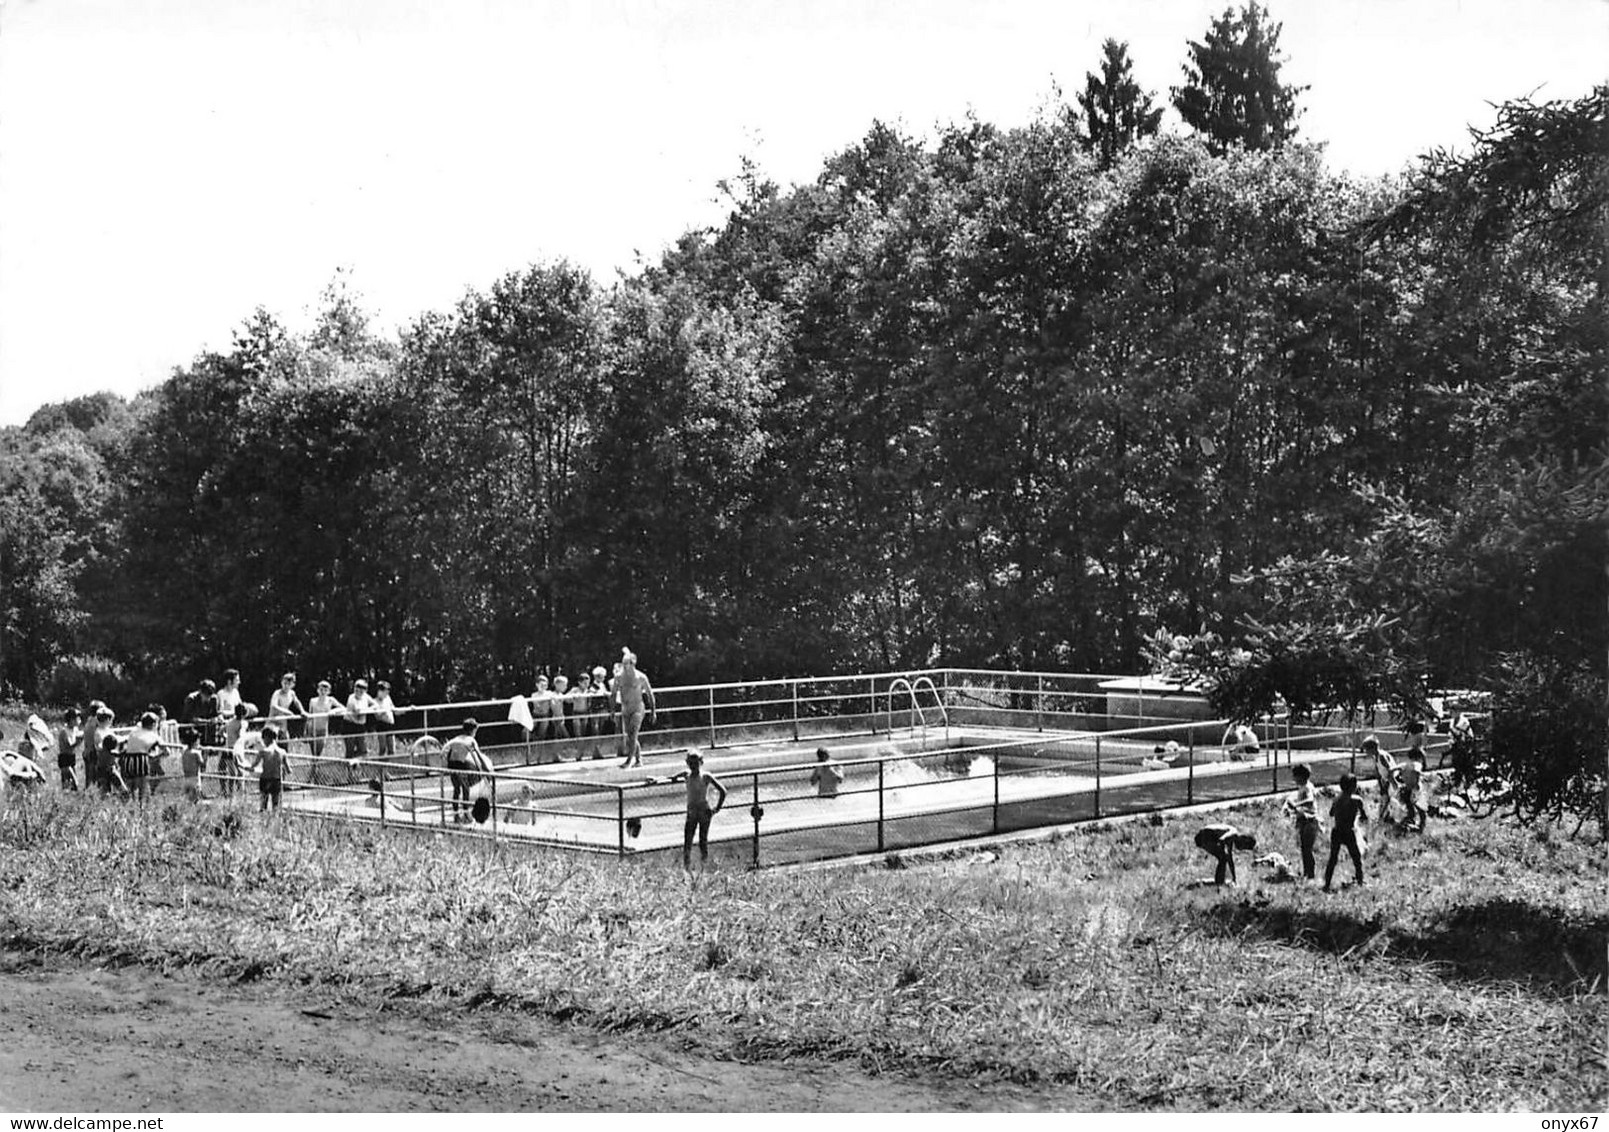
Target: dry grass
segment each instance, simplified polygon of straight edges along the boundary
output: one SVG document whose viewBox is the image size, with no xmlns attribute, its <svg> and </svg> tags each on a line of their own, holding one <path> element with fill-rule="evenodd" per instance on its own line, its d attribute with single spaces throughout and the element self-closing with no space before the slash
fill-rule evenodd
<svg viewBox="0 0 1609 1132">
<path fill-rule="evenodd" d="M 298 821 L 268 821 L 219 806 L 122 806 L 45 793 L 0 815 L 0 844 L 9 847 L 7 891 L 0 895 L 0 935 L 8 949 L 310 985 L 368 1000 L 425 999 L 447 1009 L 519 1009 L 608 1030 L 657 1029 L 718 1056 L 850 1058 L 873 1070 L 918 1070 L 1076 1084 L 1117 1108 L 1597 1110 L 1605 1106 L 1605 946 L 1609 917 L 1604 849 L 1494 822 L 1436 825 L 1424 837 L 1376 837 L 1369 887 L 1326 896 L 1307 885 L 1261 883 L 1244 864 L 1241 890 L 1185 889 L 1210 863 L 1189 842 L 1198 819 L 1138 824 L 909 868 L 787 873 L 711 872 L 692 888 L 669 868 Z M 1270 807 L 1248 805 L 1234 819 L 1273 843 L 1293 840 Z"/>
</svg>

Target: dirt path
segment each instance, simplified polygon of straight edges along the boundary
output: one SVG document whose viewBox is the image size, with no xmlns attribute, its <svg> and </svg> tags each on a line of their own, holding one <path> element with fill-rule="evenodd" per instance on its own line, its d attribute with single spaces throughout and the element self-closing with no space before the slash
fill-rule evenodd
<svg viewBox="0 0 1609 1132">
<path fill-rule="evenodd" d="M 750 1065 L 689 1055 L 653 1037 L 617 1038 L 501 1011 L 450 1016 L 419 1010 L 368 1011 L 279 988 L 241 987 L 135 969 L 46 968 L 14 956 L 0 958 L 0 1110 L 25 1112 L 382 1111 L 814 1111 L 1016 1111 L 1088 1108 L 1089 1101 L 1067 1091 L 869 1076 L 851 1066 L 811 1062 Z"/>
</svg>

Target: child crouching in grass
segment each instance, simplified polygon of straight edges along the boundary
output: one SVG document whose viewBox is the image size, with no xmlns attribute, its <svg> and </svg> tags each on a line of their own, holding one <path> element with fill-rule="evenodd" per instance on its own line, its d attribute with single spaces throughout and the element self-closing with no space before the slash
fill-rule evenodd
<svg viewBox="0 0 1609 1132">
<path fill-rule="evenodd" d="M 1231 884 L 1238 884 L 1233 855 L 1236 848 L 1248 851 L 1255 849 L 1257 841 L 1253 835 L 1241 832 L 1235 827 L 1226 823 L 1216 823 L 1204 827 L 1195 835 L 1194 842 L 1196 846 L 1213 857 L 1217 862 L 1214 878 L 1214 885 L 1222 886 L 1227 878 Z"/>
<path fill-rule="evenodd" d="M 1340 782 L 1341 794 L 1331 806 L 1332 827 L 1330 835 L 1330 847 L 1323 888 L 1326 893 L 1332 891 L 1332 881 L 1339 854 L 1343 846 L 1348 850 L 1355 869 L 1355 883 L 1359 888 L 1365 884 L 1361 850 L 1357 838 L 1357 822 L 1367 822 L 1367 814 L 1359 793 L 1358 781 L 1353 773 L 1342 774 Z"/>
</svg>

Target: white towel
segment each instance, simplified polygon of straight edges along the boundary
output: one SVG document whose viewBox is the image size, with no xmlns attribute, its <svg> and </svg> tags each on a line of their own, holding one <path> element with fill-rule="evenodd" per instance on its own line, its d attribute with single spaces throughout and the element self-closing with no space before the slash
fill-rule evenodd
<svg viewBox="0 0 1609 1132">
<path fill-rule="evenodd" d="M 516 696 L 511 700 L 507 717 L 509 721 L 517 723 L 528 732 L 534 728 L 534 720 L 531 714 L 527 700 L 524 696 Z"/>
</svg>

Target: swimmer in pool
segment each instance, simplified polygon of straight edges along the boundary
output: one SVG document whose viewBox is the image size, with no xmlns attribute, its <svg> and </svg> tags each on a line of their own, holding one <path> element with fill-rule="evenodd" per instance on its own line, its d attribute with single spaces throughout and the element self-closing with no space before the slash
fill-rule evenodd
<svg viewBox="0 0 1609 1132">
<path fill-rule="evenodd" d="M 844 773 L 842 769 L 831 762 L 830 753 L 826 747 L 819 747 L 816 752 L 817 764 L 810 777 L 810 783 L 817 788 L 818 797 L 825 798 L 836 797 L 840 786 L 844 780 Z"/>
</svg>

